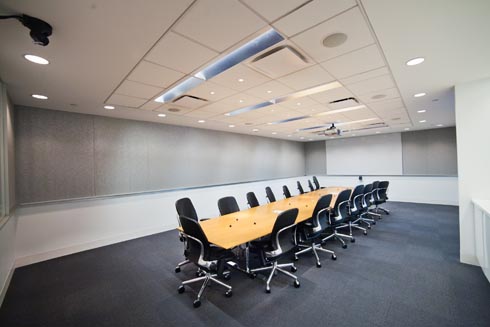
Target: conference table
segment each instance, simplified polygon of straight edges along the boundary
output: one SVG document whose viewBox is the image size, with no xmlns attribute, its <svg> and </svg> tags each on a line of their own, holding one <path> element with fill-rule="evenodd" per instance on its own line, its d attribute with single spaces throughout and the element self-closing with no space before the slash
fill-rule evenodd
<svg viewBox="0 0 490 327">
<path fill-rule="evenodd" d="M 270 234 L 272 230 L 277 217 L 283 211 L 293 208 L 298 208 L 299 212 L 295 223 L 299 223 L 311 218 L 315 206 L 319 198 L 324 195 L 332 194 L 332 198 L 330 206 L 333 206 L 339 193 L 348 187 L 327 187 L 318 190 L 277 201 L 252 208 L 206 220 L 199 222 L 209 242 L 226 249 L 231 249 L 259 238 Z M 247 245 L 246 250 L 246 264 L 245 271 L 249 273 L 249 254 Z"/>
</svg>

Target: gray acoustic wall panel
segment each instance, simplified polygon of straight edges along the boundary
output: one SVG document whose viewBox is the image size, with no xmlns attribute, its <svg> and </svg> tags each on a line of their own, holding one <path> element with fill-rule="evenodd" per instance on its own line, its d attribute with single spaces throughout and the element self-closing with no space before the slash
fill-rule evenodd
<svg viewBox="0 0 490 327">
<path fill-rule="evenodd" d="M 404 175 L 432 175 L 457 176 L 457 157 L 456 134 L 455 127 L 450 128 L 446 128 L 418 131 L 402 133 L 403 167 L 403 171 Z"/>
<path fill-rule="evenodd" d="M 326 175 L 326 150 L 325 141 L 319 141 L 317 142 L 309 142 L 305 144 L 305 163 L 306 175 L 316 175 L 314 174 L 322 175 Z"/>
<path fill-rule="evenodd" d="M 18 203 L 24 203 L 130 193 L 188 187 L 269 179 L 305 175 L 304 147 L 303 143 L 192 128 L 79 114 L 25 107 L 16 107 L 17 124 L 16 133 Z"/>
</svg>

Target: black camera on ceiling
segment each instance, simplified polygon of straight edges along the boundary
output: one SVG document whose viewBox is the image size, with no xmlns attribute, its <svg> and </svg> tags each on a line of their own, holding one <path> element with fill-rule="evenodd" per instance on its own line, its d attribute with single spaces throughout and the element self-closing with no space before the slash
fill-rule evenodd
<svg viewBox="0 0 490 327">
<path fill-rule="evenodd" d="M 48 38 L 52 33 L 52 29 L 51 25 L 42 20 L 28 15 L 22 14 L 23 15 L 18 15 L 0 16 L 0 19 L 14 18 L 18 20 L 25 26 L 30 30 L 30 35 L 34 43 L 40 45 L 45 46 L 49 44 L 49 40 Z"/>
</svg>

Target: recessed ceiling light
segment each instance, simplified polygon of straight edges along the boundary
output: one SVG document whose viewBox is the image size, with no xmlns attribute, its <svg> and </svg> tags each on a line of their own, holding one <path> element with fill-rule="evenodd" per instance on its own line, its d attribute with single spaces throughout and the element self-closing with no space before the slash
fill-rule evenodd
<svg viewBox="0 0 490 327">
<path fill-rule="evenodd" d="M 236 126 L 232 124 L 227 127 L 231 128 L 234 128 Z"/>
<path fill-rule="evenodd" d="M 213 95 L 216 93 L 213 91 L 211 91 L 210 94 Z"/>
<path fill-rule="evenodd" d="M 423 63 L 425 59 L 422 57 L 417 57 L 412 59 L 411 59 L 406 62 L 406 65 L 409 66 L 413 66 Z"/>
<path fill-rule="evenodd" d="M 407 131 L 411 129 L 407 127 L 408 128 L 405 128 L 403 129 Z"/>
<path fill-rule="evenodd" d="M 414 94 L 414 97 L 422 97 L 426 95 L 426 93 L 422 92 L 420 93 L 418 93 Z"/>
<path fill-rule="evenodd" d="M 307 139 L 310 141 L 314 140 L 310 138 L 311 139 Z"/>
<path fill-rule="evenodd" d="M 278 133 L 276 132 L 272 132 L 273 135 L 276 135 Z"/>
<path fill-rule="evenodd" d="M 166 117 L 166 114 L 161 113 L 157 115 L 159 116 L 157 117 Z"/>
<path fill-rule="evenodd" d="M 258 130 L 260 129 L 256 129 L 256 128 L 251 131 L 256 132 L 260 131 Z"/>
<path fill-rule="evenodd" d="M 238 82 L 242 83 L 240 82 L 244 82 L 244 79 L 240 78 L 239 77 Z"/>
<path fill-rule="evenodd" d="M 24 58 L 29 61 L 38 64 L 45 65 L 49 64 L 49 61 L 44 58 L 34 55 L 33 55 L 28 54 L 24 55 Z"/>
<path fill-rule="evenodd" d="M 439 127 L 443 127 L 445 125 L 441 124 L 438 124 L 435 126 Z"/>
<path fill-rule="evenodd" d="M 287 135 L 287 137 L 291 137 L 293 135 Z"/>
<path fill-rule="evenodd" d="M 372 96 L 371 99 L 375 99 L 375 100 L 384 98 L 387 96 L 384 94 L 379 94 Z"/>
<path fill-rule="evenodd" d="M 356 134 L 352 134 L 352 136 L 356 136 Z"/>
<path fill-rule="evenodd" d="M 223 114 L 226 116 L 230 116 L 232 114 L 228 113 Z"/>
<path fill-rule="evenodd" d="M 300 139 L 304 139 L 305 138 L 301 136 Z"/>
<path fill-rule="evenodd" d="M 111 105 L 106 105 L 105 104 L 104 109 L 111 110 L 115 109 L 115 107 Z"/>
<path fill-rule="evenodd" d="M 44 95 L 36 94 L 35 94 L 30 95 L 34 98 L 44 100 L 48 99 L 48 97 Z"/>
<path fill-rule="evenodd" d="M 245 101 L 241 99 L 240 98 L 239 102 L 242 103 Z"/>
<path fill-rule="evenodd" d="M 267 91 L 268 95 L 269 94 L 273 92 L 270 90 Z"/>
<path fill-rule="evenodd" d="M 322 42 L 324 46 L 330 48 L 337 47 L 341 45 L 346 42 L 347 38 L 347 35 L 343 33 L 334 33 L 324 38 L 323 42 Z"/>
<path fill-rule="evenodd" d="M 376 131 L 376 134 L 379 134 L 380 132 L 381 131 Z"/>
<path fill-rule="evenodd" d="M 420 120 L 419 123 L 425 123 L 427 121 L 425 120 Z"/>
<path fill-rule="evenodd" d="M 416 112 L 420 113 L 424 113 L 427 111 L 425 110 L 419 110 Z"/>
<path fill-rule="evenodd" d="M 295 104 L 298 106 L 301 106 L 301 103 L 299 102 Z"/>
<path fill-rule="evenodd" d="M 205 123 L 205 120 L 198 120 L 198 123 Z"/>
</svg>

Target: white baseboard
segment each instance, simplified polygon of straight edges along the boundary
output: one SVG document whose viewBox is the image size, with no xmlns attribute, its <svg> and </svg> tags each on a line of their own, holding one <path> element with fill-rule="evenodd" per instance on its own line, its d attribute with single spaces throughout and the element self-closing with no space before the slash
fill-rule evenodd
<svg viewBox="0 0 490 327">
<path fill-rule="evenodd" d="M 10 283 L 12 277 L 15 269 L 14 265 L 13 265 L 10 270 L 8 275 L 3 284 L 0 293 L 0 307 L 1 307 Z"/>
<path fill-rule="evenodd" d="M 71 246 L 28 256 L 16 258 L 14 266 L 15 268 L 48 260 L 80 252 L 97 248 L 130 240 L 159 233 L 173 229 L 175 229 L 175 225 L 171 225 L 167 226 L 163 226 L 156 228 L 151 228 L 134 232 L 123 234 L 108 238 Z"/>
<path fill-rule="evenodd" d="M 471 265 L 480 266 L 476 256 L 470 255 L 466 255 L 460 254 L 460 262 L 463 263 Z"/>
</svg>

